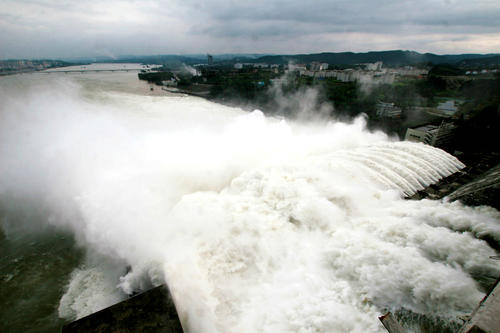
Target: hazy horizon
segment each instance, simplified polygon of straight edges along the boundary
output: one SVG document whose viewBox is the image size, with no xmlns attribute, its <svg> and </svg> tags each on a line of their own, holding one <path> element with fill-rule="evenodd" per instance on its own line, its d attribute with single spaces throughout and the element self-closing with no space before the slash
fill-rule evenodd
<svg viewBox="0 0 500 333">
<path fill-rule="evenodd" d="M 33 60 L 31 61 L 42 60 L 77 61 L 94 59 L 94 62 L 98 62 L 102 60 L 108 61 L 109 59 L 114 60 L 134 60 L 131 58 L 156 57 L 162 57 L 166 56 L 179 57 L 184 57 L 194 59 L 206 60 L 207 54 L 209 54 L 216 58 L 219 57 L 230 59 L 230 57 L 249 57 L 257 58 L 265 56 L 291 56 L 326 53 L 351 53 L 358 54 L 376 52 L 390 52 L 395 51 L 412 52 L 416 52 L 420 54 L 433 54 L 439 56 L 459 55 L 468 54 L 472 54 L 484 56 L 495 56 L 500 55 L 500 51 L 492 53 L 444 53 L 442 54 L 430 52 L 419 52 L 412 50 L 377 50 L 379 51 L 370 50 L 363 52 L 356 52 L 348 50 L 342 51 L 326 51 L 320 52 L 298 53 L 285 52 L 281 53 L 188 53 L 183 54 L 179 53 L 172 53 L 158 54 L 154 53 L 148 54 L 122 54 L 114 56 L 81 55 L 70 57 L 51 57 L 33 58 L 26 57 L 22 58 L 0 58 L 0 61 L 19 60 Z"/>
</svg>

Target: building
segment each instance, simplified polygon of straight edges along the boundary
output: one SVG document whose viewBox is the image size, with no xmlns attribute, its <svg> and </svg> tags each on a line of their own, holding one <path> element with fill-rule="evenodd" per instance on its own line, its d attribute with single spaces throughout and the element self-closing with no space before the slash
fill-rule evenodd
<svg viewBox="0 0 500 333">
<path fill-rule="evenodd" d="M 309 66 L 311 71 L 319 71 L 321 67 L 321 63 L 314 61 L 315 62 L 311 62 L 310 66 Z"/>
<path fill-rule="evenodd" d="M 236 63 L 235 65 L 234 63 L 234 68 L 237 69 L 242 69 L 243 68 L 243 64 L 241 63 Z"/>
<path fill-rule="evenodd" d="M 378 71 L 382 69 L 383 62 L 382 61 L 378 61 L 374 63 L 369 63 L 365 64 L 367 70 L 372 71 Z"/>
<path fill-rule="evenodd" d="M 213 56 L 209 54 L 207 54 L 207 61 L 208 65 L 213 65 Z"/>
<path fill-rule="evenodd" d="M 321 63 L 316 61 L 314 61 L 309 64 L 310 71 L 323 71 L 328 69 L 329 65 L 328 63 Z"/>
<path fill-rule="evenodd" d="M 289 64 L 288 66 L 288 70 L 291 72 L 296 71 L 300 72 L 303 71 L 307 71 L 306 65 L 304 64 Z"/>
<path fill-rule="evenodd" d="M 379 101 L 376 105 L 376 114 L 378 117 L 387 118 L 400 118 L 402 113 L 402 109 L 398 107 L 393 103 L 388 103 Z"/>
<path fill-rule="evenodd" d="M 442 122 L 439 126 L 437 125 L 426 125 L 418 127 L 413 129 L 409 128 L 407 129 L 405 137 L 405 141 L 421 142 L 437 147 L 444 147 L 448 145 L 452 141 L 456 127 L 456 126 L 451 123 Z"/>
</svg>

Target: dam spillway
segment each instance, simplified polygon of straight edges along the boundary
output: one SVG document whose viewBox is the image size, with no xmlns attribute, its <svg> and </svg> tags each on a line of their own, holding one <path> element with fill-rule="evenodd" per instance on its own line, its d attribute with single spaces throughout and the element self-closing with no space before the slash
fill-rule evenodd
<svg viewBox="0 0 500 333">
<path fill-rule="evenodd" d="M 459 161 L 440 150 L 416 144 L 396 142 L 383 133 L 368 131 L 362 118 L 349 122 L 303 123 L 269 117 L 257 111 L 251 113 L 187 96 L 141 96 L 123 80 L 115 84 L 116 77 L 128 74 L 113 73 L 104 84 L 96 75 L 38 75 L 1 89 L 0 138 L 0 195 L 3 228 L 11 238 L 14 223 L 29 230 L 37 222 L 70 232 L 83 253 L 58 284 L 55 316 L 69 320 L 82 318 L 157 284 L 168 283 L 185 332 L 291 332 L 309 329 L 327 333 L 332 327 L 343 332 L 381 332 L 376 318 L 382 310 L 405 311 L 431 323 L 435 316 L 454 328 L 457 316 L 469 312 L 484 292 L 483 282 L 476 276 L 496 276 L 499 268 L 489 261 L 497 252 L 479 239 L 485 235 L 499 240 L 498 213 L 490 208 L 470 208 L 455 202 L 402 199 L 462 167 Z M 8 271 L 6 286 L 14 286 L 22 275 Z M 9 317 L 17 318 L 9 306 Z M 23 297 L 9 297 L 9 303 Z M 41 295 L 31 301 L 41 303 Z"/>
</svg>

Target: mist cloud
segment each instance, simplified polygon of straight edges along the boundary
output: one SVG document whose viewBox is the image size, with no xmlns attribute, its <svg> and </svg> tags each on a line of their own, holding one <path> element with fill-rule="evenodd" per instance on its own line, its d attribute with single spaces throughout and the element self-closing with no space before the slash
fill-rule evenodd
<svg viewBox="0 0 500 333">
<path fill-rule="evenodd" d="M 18 222 L 16 206 L 25 211 L 41 209 L 42 220 L 27 220 L 26 229 L 39 222 L 70 230 L 87 252 L 87 260 L 74 270 L 59 306 L 59 315 L 65 318 L 80 317 L 111 304 L 134 292 L 167 281 L 186 332 L 294 332 L 303 330 L 357 332 L 382 332 L 383 328 L 375 318 L 386 309 L 406 309 L 422 315 L 456 321 L 455 316 L 470 312 L 484 294 L 473 278 L 479 272 L 497 277 L 499 266 L 488 258 L 497 252 L 473 236 L 478 234 L 500 240 L 499 212 L 489 207 L 470 208 L 457 203 L 427 200 L 413 201 L 402 198 L 464 167 L 456 158 L 434 147 L 412 142 L 397 142 L 380 132 L 369 132 L 362 117 L 349 124 L 330 120 L 321 124 L 282 120 L 217 104 L 189 96 L 145 96 L 123 92 L 109 80 L 104 89 L 96 89 L 91 74 L 50 76 L 37 74 L 7 76 L 0 80 L 0 202 L 2 230 Z M 300 94 L 299 113 L 315 106 L 315 93 L 309 89 Z M 135 75 L 121 74 L 114 80 L 136 82 Z"/>
</svg>

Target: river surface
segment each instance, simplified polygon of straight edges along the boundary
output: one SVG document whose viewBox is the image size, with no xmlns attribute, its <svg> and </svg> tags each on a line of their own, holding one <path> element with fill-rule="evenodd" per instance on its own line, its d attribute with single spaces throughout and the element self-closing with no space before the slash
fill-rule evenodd
<svg viewBox="0 0 500 333">
<path fill-rule="evenodd" d="M 267 117 L 259 111 L 248 112 L 190 96 L 170 94 L 137 79 L 137 72 L 24 74 L 0 78 L 0 331 L 55 332 L 64 323 L 89 314 L 124 299 L 133 293 L 168 282 L 186 332 L 385 332 L 376 316 L 393 310 L 409 330 L 433 332 L 454 331 L 461 323 L 459 316 L 470 313 L 484 295 L 485 289 L 500 273 L 499 262 L 488 258 L 497 254 L 481 237 L 500 239 L 500 213 L 489 207 L 474 208 L 444 201 L 404 201 L 404 197 L 463 168 L 463 164 L 451 155 L 429 146 L 398 141 L 380 132 L 369 132 L 362 117 L 350 123 L 319 120 L 297 122 Z"/>
</svg>

